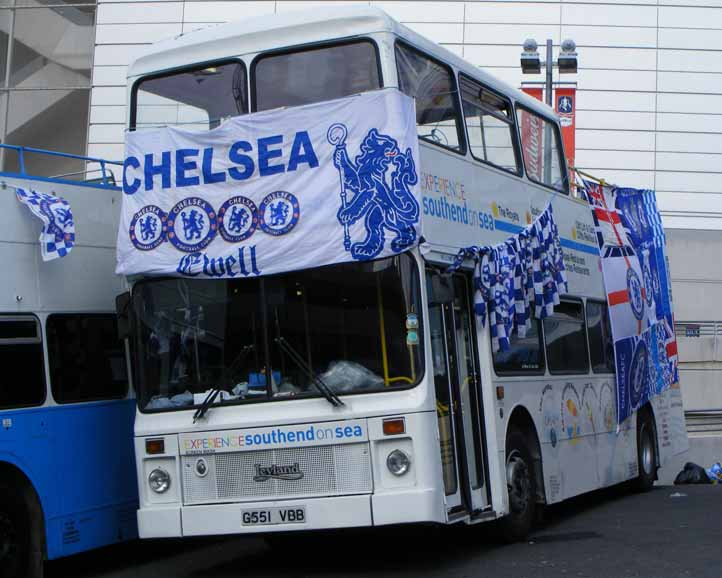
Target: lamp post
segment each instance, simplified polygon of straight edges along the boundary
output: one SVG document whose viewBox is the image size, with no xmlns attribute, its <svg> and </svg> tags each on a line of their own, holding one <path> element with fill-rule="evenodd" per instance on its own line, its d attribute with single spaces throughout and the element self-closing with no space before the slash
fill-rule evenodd
<svg viewBox="0 0 722 578">
<path fill-rule="evenodd" d="M 541 62 L 538 51 L 538 45 L 535 39 L 527 39 L 524 43 L 520 61 L 523 74 L 539 74 L 544 66 L 546 75 L 545 84 L 545 101 L 548 106 L 553 107 L 553 70 L 556 65 L 560 74 L 577 73 L 578 61 L 575 42 L 570 39 L 564 40 L 561 45 L 561 51 L 555 64 L 553 57 L 553 42 L 550 38 L 546 40 L 546 54 L 545 63 Z M 544 144 L 544 178 L 547 183 L 551 183 L 551 152 L 552 134 L 548 127 L 545 127 Z"/>
</svg>

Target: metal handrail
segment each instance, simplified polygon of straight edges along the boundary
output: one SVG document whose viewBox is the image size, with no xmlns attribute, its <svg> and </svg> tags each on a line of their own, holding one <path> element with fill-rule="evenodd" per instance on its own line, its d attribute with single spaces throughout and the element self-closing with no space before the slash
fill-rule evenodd
<svg viewBox="0 0 722 578">
<path fill-rule="evenodd" d="M 115 182 L 114 178 L 110 182 L 108 176 L 110 173 L 106 165 L 124 166 L 121 161 L 112 161 L 104 159 L 42 149 L 24 146 L 0 143 L 0 149 L 7 149 L 17 151 L 20 169 L 19 176 L 26 177 L 34 176 L 26 173 L 25 162 L 25 153 L 44 154 L 49 156 L 53 156 L 80 160 L 82 161 L 99 163 L 101 169 L 93 169 L 93 173 L 99 170 L 102 172 L 102 185 L 110 187 L 115 186 Z M 61 178 L 72 175 L 70 172 L 69 174 L 50 178 Z M 86 173 L 89 171 L 82 171 Z"/>
</svg>

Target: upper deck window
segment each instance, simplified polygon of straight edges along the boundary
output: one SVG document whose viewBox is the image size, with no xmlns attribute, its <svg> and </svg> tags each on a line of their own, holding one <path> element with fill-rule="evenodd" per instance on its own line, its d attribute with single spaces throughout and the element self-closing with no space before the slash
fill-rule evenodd
<svg viewBox="0 0 722 578">
<path fill-rule="evenodd" d="M 462 75 L 460 79 L 460 88 L 470 150 L 474 158 L 516 174 L 520 174 L 520 161 L 517 154 L 514 120 L 511 103 L 506 99 L 474 81 Z"/>
<path fill-rule="evenodd" d="M 206 64 L 168 74 L 142 79 L 134 86 L 132 100 L 131 129 L 155 128 L 169 126 L 180 126 L 186 129 L 203 131 L 214 128 L 227 118 L 248 113 L 247 80 L 245 66 L 242 62 L 233 61 L 224 63 Z"/>
<path fill-rule="evenodd" d="M 403 43 L 396 43 L 396 58 L 399 89 L 416 100 L 417 129 L 419 138 L 458 152 L 464 153 L 463 130 L 461 126 L 460 115 L 457 104 L 455 83 L 451 69 Z"/>
<path fill-rule="evenodd" d="M 554 313 L 543 320 L 544 334 L 549 371 L 553 374 L 570 374 L 575 373 L 586 374 L 589 368 L 583 308 L 581 302 L 562 301 L 559 305 L 555 306 Z"/>
<path fill-rule="evenodd" d="M 517 113 L 521 136 L 521 144 L 527 176 L 531 180 L 553 188 L 562 193 L 568 194 L 568 187 L 566 165 L 562 158 L 561 136 L 557 125 L 550 120 L 523 108 L 517 107 Z"/>
<path fill-rule="evenodd" d="M 371 41 L 364 40 L 332 45 L 301 49 L 260 56 L 254 63 L 252 72 L 254 92 L 254 111 L 262 111 L 287 106 L 296 106 L 335 99 L 380 88 L 381 82 L 378 58 L 375 45 Z"/>
</svg>

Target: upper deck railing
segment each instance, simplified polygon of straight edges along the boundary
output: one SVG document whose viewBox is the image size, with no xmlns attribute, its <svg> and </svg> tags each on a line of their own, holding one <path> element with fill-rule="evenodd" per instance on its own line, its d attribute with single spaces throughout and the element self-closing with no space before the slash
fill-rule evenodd
<svg viewBox="0 0 722 578">
<path fill-rule="evenodd" d="M 119 190 L 120 188 L 116 182 L 114 174 L 107 166 L 112 165 L 123 167 L 122 162 L 55 151 L 23 146 L 0 144 L 0 155 L 5 159 L 8 150 L 17 154 L 17 161 L 18 171 L 12 171 L 0 170 L 0 176 L 19 178 L 28 178 L 41 181 Z M 72 159 L 86 163 L 85 169 L 51 176 L 39 176 L 26 170 L 28 154 Z M 97 168 L 89 168 L 87 164 L 98 164 Z"/>
</svg>

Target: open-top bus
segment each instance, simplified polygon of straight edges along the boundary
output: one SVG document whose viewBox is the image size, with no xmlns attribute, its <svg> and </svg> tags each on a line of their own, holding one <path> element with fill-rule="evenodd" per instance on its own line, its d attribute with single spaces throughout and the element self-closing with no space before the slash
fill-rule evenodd
<svg viewBox="0 0 722 578">
<path fill-rule="evenodd" d="M 4 160 L 0 181 L 0 312 L 0 566 L 1 578 L 33 578 L 42 574 L 43 559 L 53 559 L 137 537 L 135 514 L 138 505 L 131 434 L 135 402 L 129 388 L 124 342 L 118 339 L 114 299 L 123 286 L 123 279 L 113 274 L 113 264 L 121 191 L 112 178 L 109 161 L 9 145 L 0 145 Z M 69 204 L 76 235 L 74 247 L 66 256 L 44 262 L 38 238 L 43 223 L 15 198 L 18 191 L 63 197 Z M 47 165 L 59 160 L 82 167 L 77 173 L 56 178 L 46 177 Z"/>
<path fill-rule="evenodd" d="M 318 102 L 393 86 L 415 99 L 420 153 L 421 207 L 425 240 L 422 246 L 393 257 L 300 270 L 277 275 L 218 280 L 138 276 L 130 278 L 131 358 L 138 403 L 135 438 L 140 498 L 139 531 L 142 538 L 370 526 L 416 522 L 469 523 L 500 518 L 507 536 L 518 539 L 530 529 L 537 506 L 631 479 L 648 489 L 661 462 L 677 448 L 672 439 L 684 432 L 678 389 L 671 389 L 637 411 L 617 432 L 613 352 L 597 245 L 588 203 L 571 195 L 557 118 L 549 107 L 499 81 L 374 9 L 356 8 L 279 15 L 213 27 L 156 44 L 128 68 L 129 131 L 141 131 L 171 125 L 207 132 L 234 116 Z M 525 338 L 513 337 L 510 349 L 492 354 L 489 327 L 483 328 L 473 313 L 470 267 L 464 266 L 450 278 L 442 275 L 462 247 L 500 242 L 532 221 L 552 201 L 565 254 L 569 291 L 551 317 L 533 323 Z M 318 375 L 345 404 L 332 403 L 314 386 Z M 218 386 L 228 390 L 213 400 L 204 393 Z M 419 345 L 408 339 L 411 321 Z"/>
</svg>

